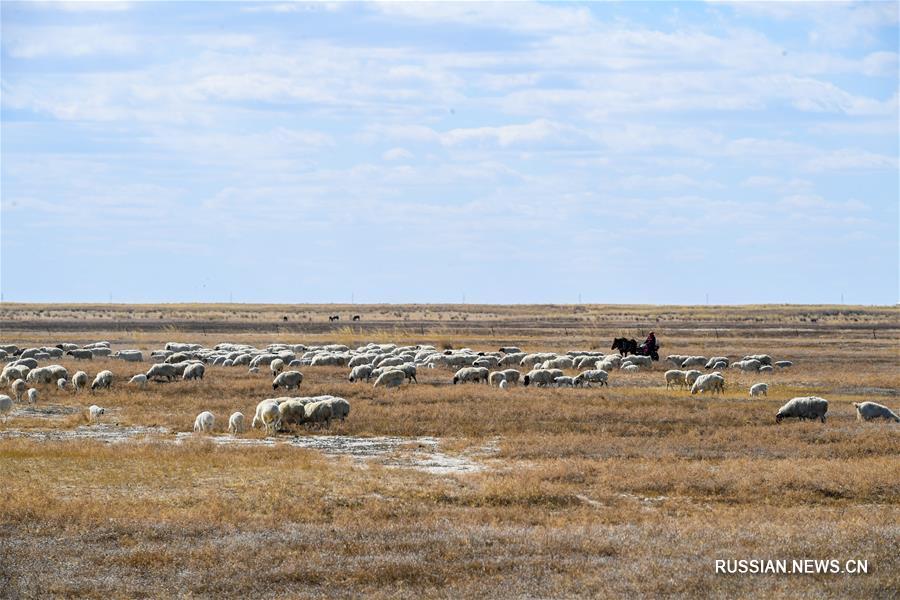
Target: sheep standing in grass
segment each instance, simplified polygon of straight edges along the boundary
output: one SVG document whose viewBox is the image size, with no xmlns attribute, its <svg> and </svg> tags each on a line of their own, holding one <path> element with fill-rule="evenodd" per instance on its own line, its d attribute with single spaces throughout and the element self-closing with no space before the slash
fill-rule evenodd
<svg viewBox="0 0 900 600">
<path fill-rule="evenodd" d="M 752 385 L 749 391 L 749 396 L 758 396 L 760 395 L 767 396 L 768 384 L 764 383 L 759 383 Z"/>
<path fill-rule="evenodd" d="M 299 425 L 305 423 L 305 406 L 310 402 L 305 398 L 289 398 L 278 404 L 279 422 L 281 427 L 286 427 L 292 425 Z"/>
<path fill-rule="evenodd" d="M 515 369 L 506 369 L 500 372 L 504 375 L 505 381 L 510 385 L 517 385 L 522 373 Z"/>
<path fill-rule="evenodd" d="M 29 404 L 36 404 L 38 399 L 38 391 L 34 388 L 29 388 L 27 392 L 27 396 Z"/>
<path fill-rule="evenodd" d="M 860 403 L 853 403 L 857 413 L 857 420 L 863 420 L 868 421 L 878 418 L 882 418 L 896 422 L 900 422 L 900 417 L 886 406 L 874 402 L 868 401 Z"/>
<path fill-rule="evenodd" d="M 577 386 L 584 386 L 593 383 L 598 383 L 601 387 L 605 385 L 608 386 L 608 374 L 605 370 L 595 369 L 593 370 L 588 370 L 581 373 L 574 378 L 574 384 Z"/>
<path fill-rule="evenodd" d="M 504 390 L 508 389 L 509 385 L 507 381 L 504 378 L 501 382 L 500 380 L 499 387 L 500 389 Z"/>
<path fill-rule="evenodd" d="M 204 411 L 197 415 L 193 427 L 194 432 L 212 433 L 215 421 L 214 415 L 208 411 Z"/>
<path fill-rule="evenodd" d="M 77 371 L 73 376 L 72 381 L 75 394 L 80 390 L 85 388 L 88 384 L 88 376 L 86 372 L 82 371 Z"/>
<path fill-rule="evenodd" d="M 24 380 L 20 379 L 16 379 L 11 385 L 10 388 L 15 398 L 17 403 L 21 403 L 22 399 L 26 392 L 27 386 Z"/>
<path fill-rule="evenodd" d="M 294 389 L 299 387 L 303 380 L 303 375 L 298 371 L 287 371 L 279 374 L 273 381 L 273 391 L 281 387 L 288 389 Z"/>
<path fill-rule="evenodd" d="M 12 410 L 13 402 L 9 396 L 5 395 L 0 395 L 0 415 L 2 415 L 4 423 L 7 421 L 8 415 Z"/>
<path fill-rule="evenodd" d="M 500 371 L 494 371 L 489 374 L 489 382 L 490 386 L 495 387 L 499 386 L 500 383 L 506 380 L 504 373 Z"/>
<path fill-rule="evenodd" d="M 96 405 L 91 405 L 88 409 L 88 417 L 90 421 L 94 422 L 99 421 L 100 417 L 105 413 L 105 409 Z"/>
<path fill-rule="evenodd" d="M 91 385 L 92 392 L 101 389 L 105 389 L 109 390 L 113 380 L 113 372 L 105 370 L 98 373 Z"/>
<path fill-rule="evenodd" d="M 793 398 L 780 408 L 775 417 L 776 423 L 780 423 L 785 418 L 797 418 L 801 420 L 810 419 L 819 419 L 822 423 L 826 423 L 826 415 L 828 408 L 828 401 L 822 398 L 812 396 Z"/>
<path fill-rule="evenodd" d="M 472 382 L 477 383 L 481 382 L 488 383 L 488 380 L 490 372 L 487 368 L 479 367 L 465 367 L 458 370 L 453 377 L 453 384 Z"/>
<path fill-rule="evenodd" d="M 686 383 L 686 371 L 674 369 L 676 370 L 667 370 L 665 373 L 666 388 L 677 386 L 684 387 Z"/>
<path fill-rule="evenodd" d="M 534 369 L 525 375 L 523 383 L 526 387 L 530 385 L 541 386 L 550 386 L 558 376 L 557 374 L 549 370 L 539 369 Z"/>
<path fill-rule="evenodd" d="M 388 370 L 379 375 L 374 384 L 373 387 L 384 387 L 389 388 L 401 386 L 406 380 L 406 375 L 403 371 L 397 370 Z"/>
<path fill-rule="evenodd" d="M 355 382 L 363 380 L 368 382 L 372 376 L 373 368 L 370 364 L 361 364 L 360 365 L 354 366 L 351 371 L 348 378 L 350 382 Z"/>
<path fill-rule="evenodd" d="M 702 375 L 702 372 L 698 370 L 690 370 L 685 372 L 685 386 L 693 386 L 698 377 Z"/>
<path fill-rule="evenodd" d="M 240 412 L 235 412 L 229 417 L 228 430 L 233 436 L 244 432 L 244 415 Z"/>
<path fill-rule="evenodd" d="M 324 424 L 326 428 L 330 428 L 330 422 L 333 416 L 332 404 L 328 400 L 310 403 L 305 406 L 305 412 L 304 419 L 306 423 L 320 424 Z"/>
<path fill-rule="evenodd" d="M 252 425 L 255 428 L 263 426 L 267 436 L 270 431 L 277 432 L 281 425 L 279 407 L 279 403 L 269 398 L 258 403 Z"/>
<path fill-rule="evenodd" d="M 147 380 L 159 379 L 164 378 L 168 381 L 175 380 L 178 376 L 177 368 L 170 364 L 155 364 L 149 368 L 145 375 L 146 375 Z"/>
<path fill-rule="evenodd" d="M 285 366 L 284 360 L 280 359 L 274 359 L 270 364 L 270 369 L 272 373 L 273 377 L 277 377 L 283 370 Z"/>
<path fill-rule="evenodd" d="M 630 363 L 624 363 L 620 370 L 626 373 L 633 373 L 637 372 L 641 369 L 638 365 Z"/>
<path fill-rule="evenodd" d="M 717 373 L 710 373 L 698 377 L 691 388 L 691 395 L 708 391 L 712 393 L 724 393 L 725 382 L 724 377 Z"/>
<path fill-rule="evenodd" d="M 200 363 L 193 363 L 186 366 L 183 372 L 182 379 L 186 381 L 199 379 L 202 380 L 205 373 L 205 366 Z"/>
<path fill-rule="evenodd" d="M 569 376 L 563 376 L 555 378 L 554 385 L 559 388 L 564 387 L 575 387 L 575 381 L 573 377 Z"/>
<path fill-rule="evenodd" d="M 63 378 L 59 378 L 58 380 L 57 378 L 57 386 L 60 391 L 66 391 L 67 385 L 67 379 Z"/>
<path fill-rule="evenodd" d="M 144 388 L 148 381 L 148 377 L 144 374 L 138 374 L 129 379 L 129 384 L 138 386 L 140 388 Z"/>
</svg>

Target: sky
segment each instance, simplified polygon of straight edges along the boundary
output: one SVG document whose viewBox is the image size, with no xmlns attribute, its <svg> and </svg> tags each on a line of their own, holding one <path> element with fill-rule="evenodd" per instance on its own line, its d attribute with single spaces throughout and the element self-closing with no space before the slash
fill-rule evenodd
<svg viewBox="0 0 900 600">
<path fill-rule="evenodd" d="M 131 3 L 3 2 L 0 158 L 0 287 L 4 301 L 89 302 L 313 302 L 624 303 L 675 304 L 820 303 L 895 304 L 900 264 L 898 68 L 898 3 L 280 3 Z"/>
</svg>

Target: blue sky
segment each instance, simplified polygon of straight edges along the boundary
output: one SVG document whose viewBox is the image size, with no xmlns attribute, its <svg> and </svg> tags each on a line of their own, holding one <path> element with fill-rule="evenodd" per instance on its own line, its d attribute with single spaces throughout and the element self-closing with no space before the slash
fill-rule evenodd
<svg viewBox="0 0 900 600">
<path fill-rule="evenodd" d="M 0 283 L 5 301 L 104 301 L 379 302 L 564 303 L 586 302 L 689 303 L 723 303 L 800 302 L 892 304 L 898 301 L 898 3 L 551 3 L 2 3 L 2 8 L 2 179 Z"/>
</svg>

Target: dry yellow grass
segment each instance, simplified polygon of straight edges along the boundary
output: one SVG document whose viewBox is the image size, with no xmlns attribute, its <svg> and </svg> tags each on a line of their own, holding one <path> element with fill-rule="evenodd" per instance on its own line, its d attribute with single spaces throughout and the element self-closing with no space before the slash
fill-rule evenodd
<svg viewBox="0 0 900 600">
<path fill-rule="evenodd" d="M 105 307 L 2 306 L 3 343 L 29 344 L 108 339 L 121 347 L 158 348 L 167 341 L 321 342 L 413 341 L 483 349 L 514 342 L 529 350 L 602 347 L 623 322 L 634 328 L 663 315 L 669 325 L 654 325 L 667 353 L 740 355 L 764 351 L 796 362 L 795 368 L 766 377 L 727 372 L 728 390 L 723 396 L 705 397 L 663 387 L 664 364 L 634 375 L 611 373 L 609 388 L 567 390 L 448 385 L 449 371 L 420 369 L 420 383 L 389 391 L 346 382 L 346 368 L 305 368 L 300 395 L 330 393 L 350 399 L 352 415 L 325 435 L 438 437 L 441 451 L 485 467 L 475 473 L 439 474 L 322 454 L 291 445 L 226 447 L 193 437 L 176 445 L 172 434 L 117 445 L 88 440 L 50 441 L 4 436 L 3 431 L 71 431 L 85 424 L 79 410 L 93 402 L 109 408 L 108 423 L 189 431 L 198 411 L 213 410 L 220 435 L 231 410 L 251 416 L 256 402 L 272 395 L 269 376 L 250 376 L 245 369 L 208 368 L 205 381 L 153 385 L 143 392 L 124 387 L 124 379 L 148 366 L 111 361 L 62 362 L 70 371 L 111 369 L 119 377 L 112 391 L 89 397 L 42 389 L 41 408 L 54 407 L 59 417 L 15 416 L 0 431 L 0 597 L 171 597 L 175 596 L 556 597 L 896 597 L 900 582 L 900 425 L 856 422 L 851 402 L 871 398 L 900 410 L 897 309 L 882 308 L 828 315 L 845 307 L 659 307 L 607 307 L 609 321 L 599 307 L 586 307 L 573 322 L 574 307 L 345 307 L 363 314 L 412 315 L 400 341 L 392 327 L 360 331 L 347 324 L 318 333 L 243 330 L 239 318 L 227 334 L 176 330 L 102 330 Z M 716 575 L 715 559 L 868 559 L 867 575 Z M 830 400 L 828 423 L 774 423 L 774 412 L 788 398 L 814 393 Z M 202 320 L 228 314 L 227 307 L 180 306 L 140 308 Z M 71 320 L 74 313 L 90 324 L 82 330 L 54 331 L 55 319 Z M 761 379 L 771 383 L 768 398 L 749 398 L 746 389 Z M 314 321 L 338 309 L 302 306 Z M 803 314 L 818 319 L 804 331 L 791 329 Z M 455 329 L 437 324 L 467 314 L 466 326 Z M 45 330 L 12 323 L 44 318 Z M 274 316 L 287 307 L 266 307 L 259 312 Z"/>
</svg>

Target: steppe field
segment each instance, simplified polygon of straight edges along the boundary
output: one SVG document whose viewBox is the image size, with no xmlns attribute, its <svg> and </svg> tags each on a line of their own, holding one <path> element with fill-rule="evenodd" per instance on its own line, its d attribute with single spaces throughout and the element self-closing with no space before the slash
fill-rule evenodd
<svg viewBox="0 0 900 600">
<path fill-rule="evenodd" d="M 36 405 L 17 403 L 0 431 L 0 598 L 325 597 L 565 598 L 586 597 L 896 598 L 900 593 L 900 423 L 857 420 L 852 402 L 873 400 L 900 412 L 900 310 L 896 307 L 804 306 L 698 306 L 258 305 L 4 305 L 0 306 L 0 342 L 26 347 L 109 340 L 113 350 L 140 348 L 146 361 L 52 359 L 70 372 L 112 370 L 112 390 L 77 393 L 41 384 Z M 226 430 L 228 415 L 239 409 L 251 420 L 258 401 L 287 393 L 272 391 L 270 372 L 207 365 L 204 380 L 128 386 L 128 378 L 149 368 L 148 354 L 169 342 L 303 345 L 389 343 L 487 351 L 516 345 L 526 352 L 596 350 L 609 353 L 613 336 L 642 338 L 655 330 L 663 360 L 638 373 L 610 372 L 609 386 L 568 389 L 451 384 L 453 369 L 418 369 L 418 381 L 392 390 L 347 381 L 348 367 L 304 367 L 299 396 L 334 394 L 351 402 L 350 418 L 324 429 L 299 428 L 267 437 L 258 429 L 233 438 Z M 726 392 L 715 396 L 665 388 L 666 354 L 740 357 L 764 353 L 795 366 L 764 375 L 725 370 Z M 716 574 L 716 559 L 827 559 L 868 561 L 866 574 Z M 775 412 L 788 399 L 809 394 L 829 399 L 828 422 L 774 421 Z M 192 433 L 193 418 L 206 409 L 217 417 L 212 435 Z M 84 409 L 94 403 L 107 409 L 99 423 L 88 423 Z M 768 396 L 750 398 L 748 388 L 757 381 L 770 384 Z"/>
</svg>

